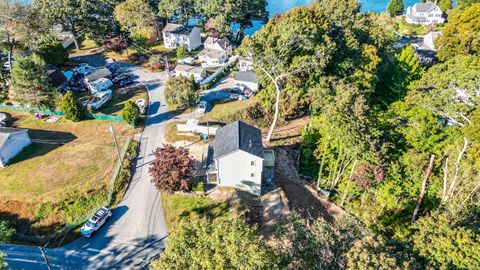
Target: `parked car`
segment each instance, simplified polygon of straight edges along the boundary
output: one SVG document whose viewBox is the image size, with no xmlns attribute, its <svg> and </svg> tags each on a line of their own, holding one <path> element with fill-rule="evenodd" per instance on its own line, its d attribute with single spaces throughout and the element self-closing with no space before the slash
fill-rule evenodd
<svg viewBox="0 0 480 270">
<path fill-rule="evenodd" d="M 197 112 L 201 113 L 203 114 L 207 112 L 208 108 L 208 102 L 203 100 L 202 102 L 201 100 L 197 108 Z"/>
<path fill-rule="evenodd" d="M 114 77 L 112 81 L 114 82 L 112 83 L 118 83 L 123 80 L 128 79 L 132 78 L 131 77 L 131 75 L 127 74 L 126 74 L 122 73 L 124 74 L 120 74 Z"/>
<path fill-rule="evenodd" d="M 184 65 L 190 65 L 194 64 L 195 60 L 193 57 L 189 57 L 187 58 L 178 60 L 178 63 Z"/>
<path fill-rule="evenodd" d="M 83 236 L 88 238 L 90 237 L 97 231 L 111 218 L 112 214 L 112 212 L 108 209 L 104 207 L 102 207 L 81 227 L 80 232 Z"/>
<path fill-rule="evenodd" d="M 82 74 L 85 76 L 87 76 L 96 72 L 96 69 L 93 67 L 85 63 L 83 63 L 72 69 L 73 74 L 74 73 L 76 72 Z"/>
<path fill-rule="evenodd" d="M 134 80 L 130 78 L 129 78 L 127 79 L 126 79 L 119 81 L 119 85 L 120 87 L 124 87 L 128 85 L 130 85 L 134 83 Z"/>
<path fill-rule="evenodd" d="M 86 86 L 91 93 L 95 93 L 107 90 L 111 87 L 113 86 L 113 85 L 112 81 L 106 78 L 102 78 L 92 82 L 86 82 Z"/>
<path fill-rule="evenodd" d="M 97 110 L 111 99 L 112 95 L 112 91 L 111 90 L 107 90 L 107 91 L 98 92 L 91 96 L 91 98 L 83 103 L 83 106 L 88 108 L 89 107 L 93 110 Z"/>
</svg>

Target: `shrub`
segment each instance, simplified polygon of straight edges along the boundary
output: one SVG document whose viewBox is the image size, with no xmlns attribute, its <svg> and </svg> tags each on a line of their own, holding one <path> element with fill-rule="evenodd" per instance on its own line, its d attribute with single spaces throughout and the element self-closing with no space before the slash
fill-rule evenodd
<svg viewBox="0 0 480 270">
<path fill-rule="evenodd" d="M 176 53 L 177 58 L 181 59 L 182 58 L 186 57 L 188 53 L 187 49 L 186 47 L 182 45 L 177 48 Z"/>
<path fill-rule="evenodd" d="M 154 55 L 150 57 L 149 60 L 148 66 L 150 70 L 155 72 L 160 70 L 163 69 L 163 60 L 161 55 Z"/>
<path fill-rule="evenodd" d="M 68 59 L 68 54 L 67 50 L 63 47 L 61 43 L 57 42 L 52 42 L 48 43 L 45 43 L 39 46 L 35 52 L 38 55 L 43 59 L 46 63 L 54 65 L 58 67 L 63 66 Z"/>
<path fill-rule="evenodd" d="M 197 100 L 197 95 L 195 83 L 189 79 L 181 76 L 180 77 L 172 78 L 167 81 L 165 88 L 165 96 L 167 103 L 172 109 L 185 108 L 191 106 L 195 104 Z"/>
<path fill-rule="evenodd" d="M 193 170 L 194 160 L 189 155 L 188 149 L 181 147 L 177 148 L 172 145 L 167 144 L 154 150 L 153 154 L 155 158 L 150 167 L 149 172 L 152 177 L 152 182 L 158 190 L 172 193 L 176 191 L 188 191 L 189 189 L 190 181 L 193 176 Z"/>
<path fill-rule="evenodd" d="M 15 229 L 11 228 L 9 228 L 7 222 L 5 221 L 0 221 L 0 244 L 10 242 L 11 239 L 14 233 L 15 233 Z M 0 267 L 2 266 L 0 263 Z"/>
<path fill-rule="evenodd" d="M 191 190 L 191 191 L 198 192 L 202 192 L 203 194 L 204 190 L 204 183 L 201 181 L 198 182 L 192 185 Z"/>
<path fill-rule="evenodd" d="M 61 108 L 65 116 L 65 118 L 75 122 L 82 120 L 84 116 L 84 111 L 82 106 L 75 95 L 70 91 L 63 96 Z"/>
<path fill-rule="evenodd" d="M 128 123 L 135 125 L 135 124 L 139 117 L 140 113 L 140 111 L 138 107 L 133 101 L 127 101 L 125 104 L 123 109 L 121 113 L 122 118 Z"/>
</svg>

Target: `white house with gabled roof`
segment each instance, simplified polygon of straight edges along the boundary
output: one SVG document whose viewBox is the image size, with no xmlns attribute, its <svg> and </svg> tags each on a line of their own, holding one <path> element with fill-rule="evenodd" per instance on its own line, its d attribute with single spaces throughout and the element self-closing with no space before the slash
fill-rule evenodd
<svg viewBox="0 0 480 270">
<path fill-rule="evenodd" d="M 407 8 L 407 11 L 405 17 L 406 22 L 410 24 L 418 24 L 425 25 L 443 23 L 446 21 L 442 16 L 444 14 L 437 4 L 430 2 L 426 3 L 417 3 L 412 6 Z"/>
<path fill-rule="evenodd" d="M 188 50 L 188 51 L 192 51 L 202 45 L 201 38 L 201 28 L 194 26 L 195 27 L 186 26 L 179 24 L 167 23 L 167 24 L 162 31 L 164 46 L 169 49 L 175 49 L 181 46 L 185 46 Z"/>
</svg>

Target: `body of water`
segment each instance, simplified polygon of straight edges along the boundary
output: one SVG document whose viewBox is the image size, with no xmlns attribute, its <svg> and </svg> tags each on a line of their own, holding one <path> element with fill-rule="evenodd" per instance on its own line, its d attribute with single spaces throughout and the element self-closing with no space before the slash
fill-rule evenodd
<svg viewBox="0 0 480 270">
<path fill-rule="evenodd" d="M 312 2 L 312 0 L 268 0 L 268 4 L 267 9 L 271 18 L 274 14 L 284 13 L 293 8 L 299 6 L 303 6 L 308 4 Z M 391 0 L 359 0 L 362 4 L 361 10 L 364 12 L 370 11 L 377 12 L 385 12 L 388 4 Z M 259 30 L 263 26 L 258 22 L 254 22 L 253 27 L 245 30 L 246 34 L 250 35 Z M 420 1 L 414 0 L 404 0 L 405 8 L 413 4 Z M 330 1 L 336 1 L 332 0 Z"/>
</svg>

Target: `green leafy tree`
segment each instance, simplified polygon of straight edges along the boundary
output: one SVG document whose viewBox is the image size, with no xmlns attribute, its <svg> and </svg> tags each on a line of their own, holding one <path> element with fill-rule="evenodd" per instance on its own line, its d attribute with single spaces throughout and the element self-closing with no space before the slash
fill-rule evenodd
<svg viewBox="0 0 480 270">
<path fill-rule="evenodd" d="M 140 111 L 137 105 L 132 101 L 127 101 L 125 104 L 121 114 L 122 118 L 128 123 L 135 124 L 137 121 L 139 117 L 140 113 Z"/>
<path fill-rule="evenodd" d="M 442 36 L 440 36 L 436 42 L 438 48 L 438 52 L 437 56 L 441 61 L 445 61 L 454 57 L 457 55 L 466 55 L 471 54 L 480 57 L 480 42 L 478 42 L 478 36 L 480 36 L 480 2 L 469 6 L 462 10 L 455 12 L 450 16 L 448 22 L 442 30 Z"/>
<path fill-rule="evenodd" d="M 45 43 L 41 45 L 36 49 L 35 53 L 41 57 L 46 63 L 54 65 L 58 67 L 59 67 L 63 66 L 68 59 L 69 55 L 67 51 L 60 43 L 56 42 L 53 42 L 49 43 Z"/>
<path fill-rule="evenodd" d="M 480 3 L 480 0 L 460 0 L 456 2 L 458 3 L 457 4 L 456 9 L 459 9 L 460 10 L 470 6 L 471 5 L 476 3 Z"/>
<path fill-rule="evenodd" d="M 391 0 L 387 7 L 387 10 L 390 16 L 394 17 L 399 15 L 403 14 L 404 10 L 404 4 L 403 0 Z"/>
<path fill-rule="evenodd" d="M 61 108 L 65 116 L 65 118 L 75 122 L 82 120 L 84 116 L 84 110 L 78 99 L 75 95 L 75 94 L 70 91 L 69 91 L 63 96 Z"/>
<path fill-rule="evenodd" d="M 169 79 L 165 86 L 165 96 L 167 103 L 170 107 L 175 109 L 180 108 L 185 108 L 193 105 L 196 103 L 198 95 L 195 84 L 188 78 L 181 76 Z"/>
<path fill-rule="evenodd" d="M 267 269 L 279 269 L 276 258 L 270 250 L 263 245 L 255 231 L 242 221 L 237 218 L 230 219 L 226 218 L 218 218 L 211 220 L 204 218 L 182 222 L 177 225 L 175 229 L 169 234 L 165 250 L 161 255 L 159 259 L 152 262 L 151 270 L 170 269 Z"/>
<path fill-rule="evenodd" d="M 130 0 L 126 0 L 126 1 L 116 6 L 115 11 L 115 18 L 119 23 L 124 31 L 130 32 L 133 37 L 139 38 L 149 39 L 153 32 L 153 28 L 155 21 L 155 15 L 152 10 L 150 6 L 146 1 Z"/>
<path fill-rule="evenodd" d="M 33 55 L 28 57 L 17 59 L 12 68 L 12 82 L 13 80 L 12 88 L 15 94 L 15 99 L 27 105 L 30 105 L 34 107 L 49 107 L 53 106 L 54 100 L 54 90 L 49 81 L 49 78 L 45 71 L 45 63 L 38 55 Z"/>
<path fill-rule="evenodd" d="M 176 50 L 176 57 L 179 59 L 181 59 L 187 56 L 187 48 L 184 46 L 183 45 L 179 46 Z"/>
<path fill-rule="evenodd" d="M 348 253 L 348 265 L 347 269 L 372 270 L 387 270 L 391 269 L 404 270 L 423 269 L 420 263 L 417 262 L 413 256 L 401 245 L 389 244 L 383 238 L 367 236 L 364 239 L 356 241 L 353 247 Z"/>
<path fill-rule="evenodd" d="M 460 224 L 458 219 L 447 213 L 442 214 L 435 212 L 430 215 L 419 219 L 413 226 L 415 230 L 413 236 L 414 249 L 419 252 L 420 256 L 424 257 L 433 268 L 440 269 L 478 269 L 480 266 L 480 235 L 473 230 Z"/>
<path fill-rule="evenodd" d="M 73 36 L 76 50 L 80 49 L 80 44 L 78 40 L 81 35 L 85 35 L 102 43 L 108 34 L 115 30 L 114 17 L 114 9 L 118 1 L 103 0 L 95 1 L 73 0 L 33 0 L 33 7 L 38 10 L 42 19 L 51 25 L 58 24 L 62 26 L 64 31 L 69 31 Z"/>
<path fill-rule="evenodd" d="M 448 12 L 451 8 L 452 10 L 453 1 L 454 0 L 440 0 L 438 3 L 438 5 L 443 12 Z"/>
<path fill-rule="evenodd" d="M 159 16 L 168 20 L 171 19 L 179 23 L 187 23 L 190 18 L 196 14 L 195 8 L 195 4 L 194 0 L 159 0 L 158 3 Z"/>
<path fill-rule="evenodd" d="M 9 227 L 6 221 L 0 221 L 0 244 L 7 243 L 9 243 L 11 240 L 15 232 L 15 229 Z"/>
</svg>

